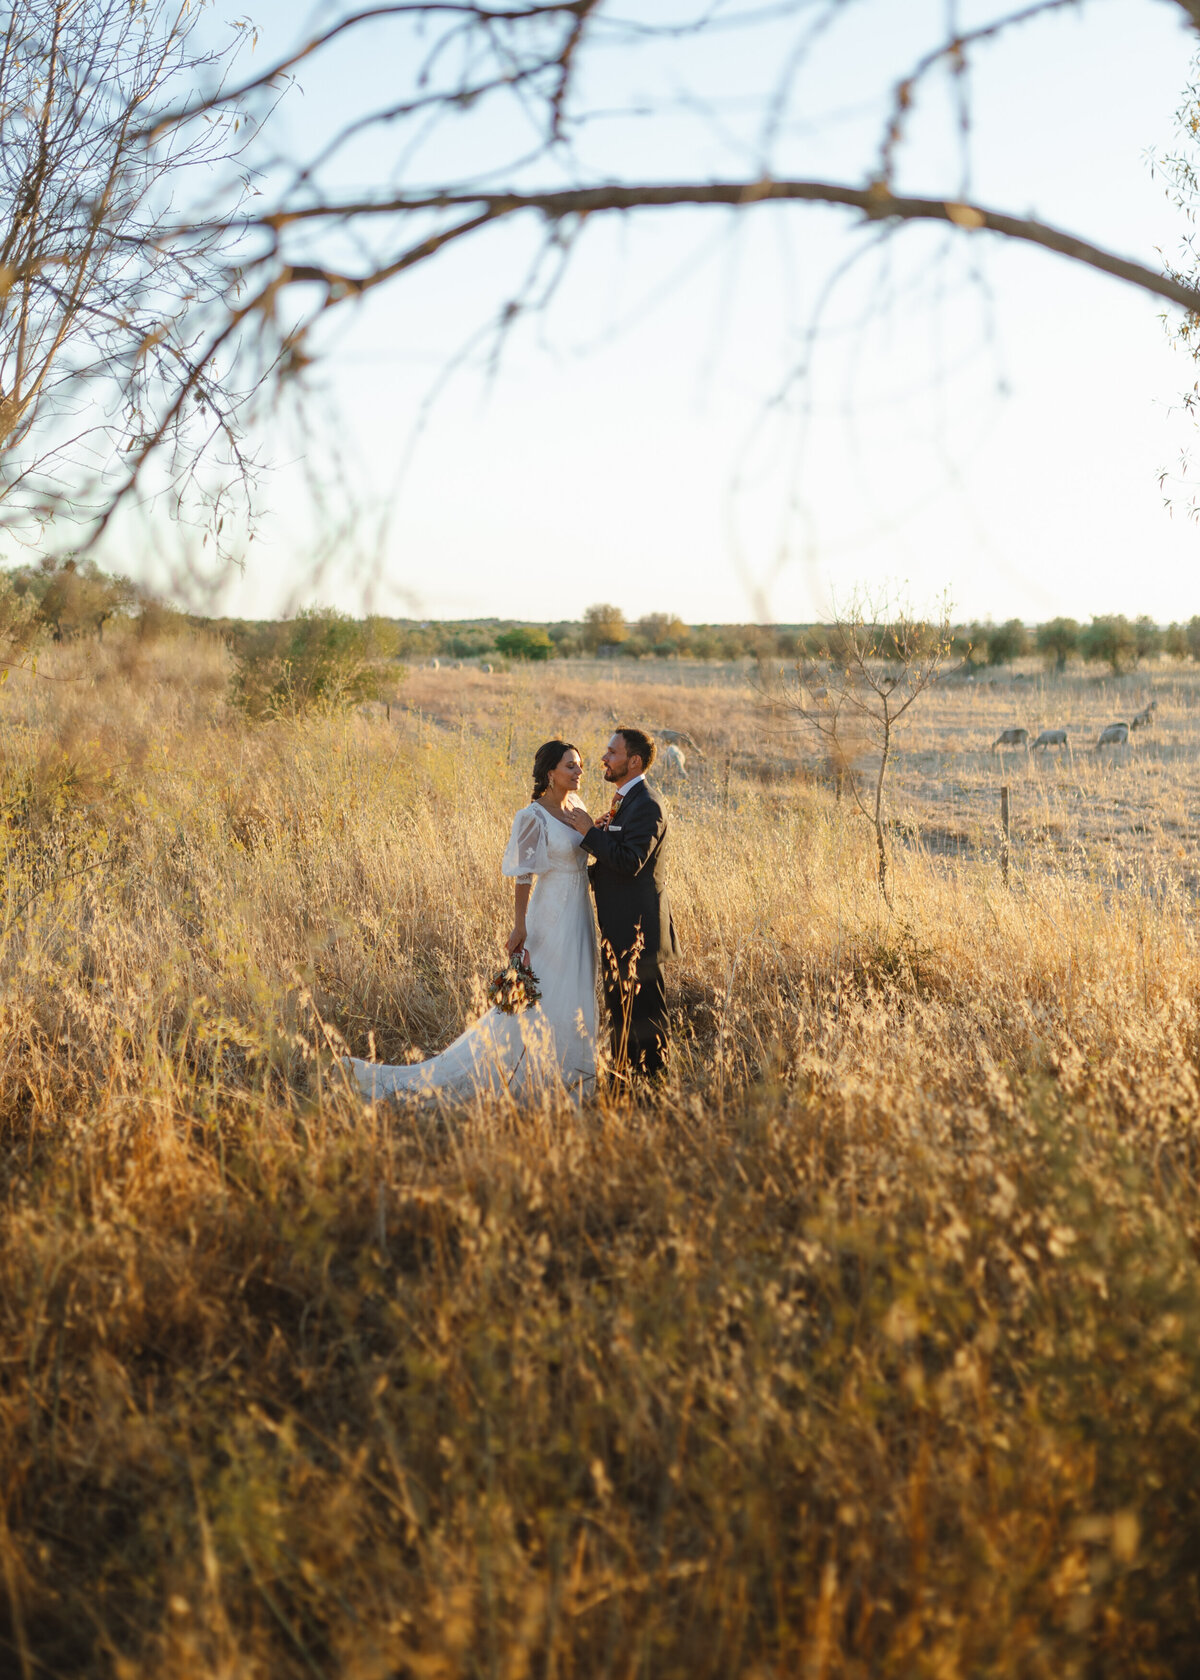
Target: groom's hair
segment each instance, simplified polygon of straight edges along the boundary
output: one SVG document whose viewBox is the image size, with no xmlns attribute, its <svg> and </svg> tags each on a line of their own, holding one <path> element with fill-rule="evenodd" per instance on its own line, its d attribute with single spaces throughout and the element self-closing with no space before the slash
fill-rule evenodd
<svg viewBox="0 0 1200 1680">
<path fill-rule="evenodd" d="M 643 771 L 649 770 L 656 753 L 656 745 L 652 737 L 641 729 L 618 726 L 615 732 L 623 737 L 628 755 L 637 755 L 642 759 Z"/>
</svg>

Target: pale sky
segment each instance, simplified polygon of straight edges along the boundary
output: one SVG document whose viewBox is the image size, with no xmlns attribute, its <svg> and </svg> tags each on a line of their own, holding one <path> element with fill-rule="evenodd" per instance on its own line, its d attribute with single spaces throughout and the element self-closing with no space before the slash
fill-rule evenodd
<svg viewBox="0 0 1200 1680">
<path fill-rule="evenodd" d="M 503 300 L 531 249 L 534 228 L 500 230 L 375 295 L 327 344 L 321 413 L 340 441 L 363 500 L 393 507 L 383 559 L 368 581 L 348 563 L 310 586 L 295 467 L 281 466 L 266 486 L 269 517 L 225 608 L 268 617 L 308 600 L 424 617 L 576 618 L 595 600 L 702 621 L 827 617 L 831 592 L 901 586 L 918 606 L 948 591 L 961 618 L 1148 613 L 1163 622 L 1200 613 L 1199 527 L 1165 512 L 1158 480 L 1192 438 L 1191 424 L 1170 410 L 1197 370 L 1168 344 L 1157 303 L 1120 284 L 1030 249 L 910 227 L 854 269 L 835 295 L 806 380 L 788 380 L 805 359 L 804 326 L 826 277 L 864 243 L 851 217 L 798 205 L 729 213 L 679 210 L 587 225 L 553 305 L 512 336 L 495 377 L 469 365 L 451 379 L 417 432 L 425 396 L 449 357 Z M 1176 7 L 1154 0 L 1092 0 L 979 51 L 973 83 L 974 199 L 993 208 L 1037 216 L 1155 266 L 1157 246 L 1175 257 L 1185 228 L 1145 159 L 1168 144 L 1194 49 Z M 752 120 L 779 64 L 747 59 L 728 43 L 597 60 L 588 92 L 602 104 L 694 90 L 721 101 L 718 121 L 680 109 L 650 125 L 612 123 L 580 144 L 596 178 L 727 179 L 753 169 Z M 873 152 L 885 90 L 940 30 L 943 0 L 865 0 L 848 8 L 801 89 L 803 114 L 776 154 L 792 173 L 858 182 Z M 320 133 L 389 92 L 399 36 L 359 35 L 285 100 L 279 119 L 293 136 Z M 901 189 L 944 195 L 956 185 L 951 112 L 936 90 L 918 114 L 898 177 Z M 258 0 L 261 63 L 296 40 L 295 7 L 284 0 Z M 660 17 L 677 0 L 625 0 L 625 14 Z M 380 153 L 352 160 L 366 178 Z M 963 0 L 967 23 L 989 9 Z M 967 278 L 981 268 L 989 296 Z"/>
</svg>

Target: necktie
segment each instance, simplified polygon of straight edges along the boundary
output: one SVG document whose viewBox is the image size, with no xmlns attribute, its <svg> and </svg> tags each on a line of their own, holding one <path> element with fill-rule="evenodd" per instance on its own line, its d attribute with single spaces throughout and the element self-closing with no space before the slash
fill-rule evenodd
<svg viewBox="0 0 1200 1680">
<path fill-rule="evenodd" d="M 623 793 L 617 793 L 614 798 L 609 814 L 610 822 L 618 813 L 624 798 Z"/>
</svg>

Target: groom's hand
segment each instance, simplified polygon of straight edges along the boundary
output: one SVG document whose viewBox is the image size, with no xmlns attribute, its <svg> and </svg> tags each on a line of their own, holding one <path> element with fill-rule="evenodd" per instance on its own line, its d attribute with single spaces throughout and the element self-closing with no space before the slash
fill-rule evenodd
<svg viewBox="0 0 1200 1680">
<path fill-rule="evenodd" d="M 595 824 L 589 813 L 581 807 L 572 807 L 566 813 L 567 819 L 577 832 L 581 835 L 586 835 Z"/>
</svg>

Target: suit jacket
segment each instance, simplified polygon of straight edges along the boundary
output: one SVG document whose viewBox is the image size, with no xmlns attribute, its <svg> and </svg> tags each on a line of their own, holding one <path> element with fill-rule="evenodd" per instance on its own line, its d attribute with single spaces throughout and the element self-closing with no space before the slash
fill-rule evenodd
<svg viewBox="0 0 1200 1680">
<path fill-rule="evenodd" d="M 593 826 L 582 838 L 582 847 L 593 857 L 588 873 L 595 899 L 601 936 L 620 957 L 630 953 L 640 926 L 644 940 L 643 952 L 653 960 L 662 960 L 680 954 L 671 914 L 664 869 L 665 814 L 654 791 L 642 780 L 627 796 L 613 825 L 606 829 Z"/>
</svg>

